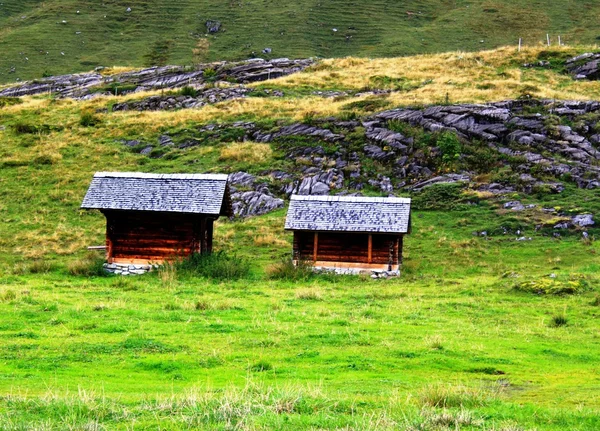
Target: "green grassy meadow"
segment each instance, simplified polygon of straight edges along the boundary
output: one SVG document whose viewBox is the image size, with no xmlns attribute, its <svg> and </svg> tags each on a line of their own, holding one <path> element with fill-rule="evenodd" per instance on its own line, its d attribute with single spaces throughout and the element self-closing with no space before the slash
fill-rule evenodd
<svg viewBox="0 0 600 431">
<path fill-rule="evenodd" d="M 240 144 L 234 134 L 198 135 L 197 129 L 207 124 L 258 121 L 270 126 L 347 113 L 348 100 L 334 101 L 314 96 L 312 90 L 361 88 L 361 77 L 397 69 L 393 60 L 375 62 L 350 59 L 326 62 L 302 74 L 270 82 L 269 88 L 287 90 L 302 82 L 304 90 L 275 99 L 257 97 L 175 112 L 110 112 L 107 108 L 122 98 L 103 97 L 82 103 L 43 96 L 1 101 L 0 112 L 0 430 L 491 430 L 600 430 L 600 288 L 599 227 L 588 228 L 589 238 L 574 228 L 553 236 L 557 219 L 541 208 L 555 208 L 566 214 L 600 214 L 600 196 L 596 190 L 581 190 L 567 182 L 565 192 L 494 196 L 468 189 L 449 194 L 414 195 L 413 232 L 406 240 L 402 277 L 388 280 L 333 275 L 273 278 L 274 268 L 291 254 L 291 235 L 283 230 L 285 209 L 260 217 L 217 221 L 214 241 L 216 249 L 250 262 L 250 273 L 234 280 L 192 276 L 171 266 L 137 278 L 77 275 L 90 261 L 85 247 L 104 243 L 104 216 L 78 209 L 94 172 L 108 170 L 159 172 L 248 172 L 258 175 L 266 169 L 291 168 L 279 143 L 257 155 L 234 151 Z M 421 72 L 426 78 L 441 63 L 455 81 L 439 80 L 440 91 L 418 88 L 390 93 L 376 109 L 423 103 L 448 91 L 453 100 L 517 97 L 523 86 L 533 83 L 540 93 L 566 98 L 600 95 L 597 82 L 575 83 L 557 70 L 521 70 L 522 58 L 504 58 L 506 51 L 477 54 L 478 61 L 449 54 L 428 58 Z M 177 139 L 202 138 L 200 146 L 162 151 L 159 159 L 140 155 L 118 141 L 126 138 L 154 142 L 165 132 Z M 510 199 L 537 205 L 519 213 L 502 208 Z M 365 165 L 373 176 L 387 168 L 374 162 Z M 492 83 L 495 89 L 489 94 L 474 88 Z M 91 112 L 97 122 L 82 124 L 83 115 Z M 357 117 L 373 112 L 352 111 Z M 310 145 L 303 141 L 284 144 Z"/>
<path fill-rule="evenodd" d="M 25 0 L 4 2 L 0 7 L 0 82 L 39 78 L 43 76 L 90 70 L 98 66 L 140 66 L 157 63 L 190 65 L 198 61 L 234 60 L 256 56 L 296 58 L 314 56 L 329 58 L 346 56 L 387 57 L 459 50 L 471 51 L 517 44 L 519 38 L 532 47 L 544 42 L 549 32 L 555 45 L 559 35 L 566 44 L 595 44 L 600 36 L 594 22 L 600 10 L 599 0 L 580 0 L 576 2 L 443 0 L 430 1 L 416 0 L 401 1 L 375 0 L 348 3 L 339 0 L 282 2 L 257 0 L 218 2 L 203 0 L 168 2 L 149 0 L 86 2 L 70 0 Z M 223 31 L 206 36 L 206 20 L 220 20 Z M 266 47 L 273 50 L 267 54 L 261 53 Z M 202 48 L 194 54 L 200 40 Z"/>
</svg>

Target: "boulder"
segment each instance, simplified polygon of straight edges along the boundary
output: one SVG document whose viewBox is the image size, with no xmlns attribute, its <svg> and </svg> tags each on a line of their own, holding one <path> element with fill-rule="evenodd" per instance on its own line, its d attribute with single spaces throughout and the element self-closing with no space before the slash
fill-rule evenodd
<svg viewBox="0 0 600 431">
<path fill-rule="evenodd" d="M 584 227 L 593 226 L 595 223 L 594 219 L 592 214 L 580 214 L 582 215 L 577 215 L 573 217 L 572 218 L 572 222 L 575 226 Z"/>
</svg>

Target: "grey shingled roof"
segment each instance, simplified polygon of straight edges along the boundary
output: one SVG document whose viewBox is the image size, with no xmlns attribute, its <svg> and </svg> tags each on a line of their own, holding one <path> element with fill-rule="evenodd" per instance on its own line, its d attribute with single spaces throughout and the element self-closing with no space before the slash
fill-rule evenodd
<svg viewBox="0 0 600 431">
<path fill-rule="evenodd" d="M 81 206 L 85 209 L 118 210 L 149 211 L 207 214 L 214 215 L 224 214 L 229 216 L 228 175 L 187 174 L 157 174 L 122 172 L 100 172 L 95 174 Z"/>
<path fill-rule="evenodd" d="M 289 230 L 383 233 L 408 233 L 410 229 L 410 212 L 411 200 L 404 198 L 343 197 L 337 196 L 295 196 L 291 198 L 285 226 Z"/>
</svg>

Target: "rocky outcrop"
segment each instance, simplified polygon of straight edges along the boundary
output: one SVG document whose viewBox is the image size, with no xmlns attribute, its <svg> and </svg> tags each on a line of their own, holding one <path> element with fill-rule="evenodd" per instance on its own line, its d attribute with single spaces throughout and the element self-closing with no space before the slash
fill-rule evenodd
<svg viewBox="0 0 600 431">
<path fill-rule="evenodd" d="M 194 97 L 190 96 L 178 95 L 152 96 L 138 101 L 120 103 L 113 105 L 112 111 L 147 111 L 172 110 L 190 108 L 197 108 L 206 105 L 234 99 L 243 98 L 253 90 L 243 86 L 235 86 L 237 87 L 213 88 L 201 91 Z"/>
<path fill-rule="evenodd" d="M 232 190 L 232 204 L 234 215 L 240 217 L 244 217 L 262 215 L 283 207 L 285 202 L 282 199 L 274 197 L 269 188 L 266 184 L 258 182 L 255 176 L 244 172 L 239 172 L 230 175 L 229 180 Z"/>
<path fill-rule="evenodd" d="M 439 184 L 457 183 L 477 191 L 500 195 L 518 191 L 526 193 L 562 193 L 568 181 L 587 189 L 600 188 L 600 141 L 599 134 L 600 102 L 515 100 L 489 104 L 472 104 L 431 106 L 423 109 L 407 108 L 389 110 L 359 121 L 343 121 L 333 118 L 314 120 L 310 124 L 296 123 L 266 129 L 254 122 L 238 122 L 227 124 L 206 124 L 197 128 L 198 137 L 190 136 L 190 128 L 181 134 L 161 135 L 157 142 L 150 145 L 135 139 L 122 142 L 137 152 L 147 153 L 151 157 L 160 157 L 168 152 L 205 144 L 213 140 L 220 143 L 220 135 L 234 136 L 240 141 L 270 142 L 279 155 L 278 169 L 263 171 L 258 177 L 245 173 L 232 174 L 231 181 L 234 189 L 234 206 L 237 216 L 257 215 L 282 207 L 283 201 L 279 198 L 295 194 L 309 195 L 354 193 L 368 190 L 390 195 L 402 191 L 417 192 Z M 444 157 L 448 155 L 444 146 L 445 137 L 436 133 L 414 134 L 420 128 L 428 132 L 445 132 L 458 136 L 459 154 L 450 153 L 455 164 L 446 164 Z M 492 181 L 486 179 L 503 168 L 503 174 Z M 405 136 L 403 130 L 410 130 L 416 138 Z M 469 163 L 463 163 L 467 157 L 475 158 Z M 414 126 L 407 129 L 401 122 Z M 470 156 L 467 149 L 476 154 Z M 513 209 L 521 210 L 517 204 Z"/>
<path fill-rule="evenodd" d="M 268 132 L 258 131 L 253 135 L 253 139 L 258 142 L 270 142 L 284 137 L 295 136 L 304 136 L 319 139 L 330 142 L 335 142 L 344 139 L 344 135 L 336 134 L 327 129 L 324 129 L 300 123 L 296 123 L 296 124 L 285 126 L 272 132 Z"/>
<path fill-rule="evenodd" d="M 120 86 L 120 92 L 133 92 L 168 88 L 173 89 L 188 86 L 201 86 L 207 82 L 223 81 L 239 83 L 248 83 L 273 79 L 301 71 L 310 66 L 315 62 L 311 59 L 292 60 L 285 58 L 271 60 L 253 59 L 240 62 L 222 62 L 198 65 L 194 68 L 179 66 L 165 66 L 148 68 L 141 70 L 106 76 L 96 72 L 84 74 L 67 75 L 51 77 L 23 83 L 9 87 L 0 91 L 0 97 L 8 96 L 13 97 L 46 93 L 54 94 L 60 97 L 83 98 L 89 98 L 96 94 L 110 93 Z"/>
<path fill-rule="evenodd" d="M 566 65 L 567 71 L 576 79 L 581 80 L 585 79 L 590 80 L 596 80 L 600 79 L 600 53 L 586 53 L 567 60 Z"/>
</svg>

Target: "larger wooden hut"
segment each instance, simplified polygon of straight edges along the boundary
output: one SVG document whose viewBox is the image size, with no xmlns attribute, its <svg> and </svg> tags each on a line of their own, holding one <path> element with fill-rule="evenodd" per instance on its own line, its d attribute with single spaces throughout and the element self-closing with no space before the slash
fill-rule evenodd
<svg viewBox="0 0 600 431">
<path fill-rule="evenodd" d="M 107 222 L 106 237 L 107 259 L 109 263 L 124 264 L 136 264 L 159 263 L 178 256 L 187 256 L 193 253 L 210 253 L 212 249 L 214 221 L 221 216 L 231 216 L 232 212 L 227 175 L 116 173 L 99 172 L 95 174 L 81 207 L 85 209 L 98 209 L 105 215 Z"/>
<path fill-rule="evenodd" d="M 295 262 L 303 261 L 310 262 L 316 267 L 336 270 L 341 272 L 380 271 L 399 271 L 402 259 L 403 237 L 410 232 L 411 222 L 410 212 L 411 200 L 402 198 L 342 197 L 324 196 L 292 196 L 285 224 L 286 229 L 294 232 L 293 247 L 293 254 Z"/>
</svg>

